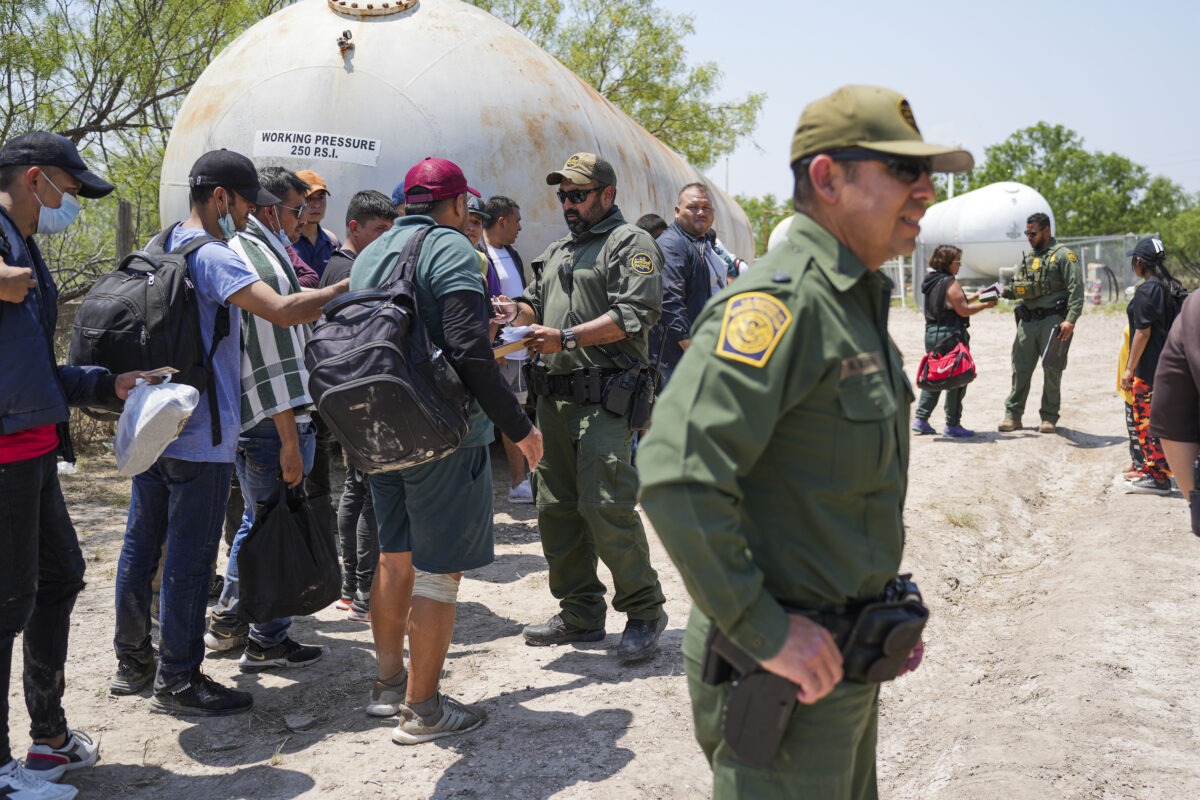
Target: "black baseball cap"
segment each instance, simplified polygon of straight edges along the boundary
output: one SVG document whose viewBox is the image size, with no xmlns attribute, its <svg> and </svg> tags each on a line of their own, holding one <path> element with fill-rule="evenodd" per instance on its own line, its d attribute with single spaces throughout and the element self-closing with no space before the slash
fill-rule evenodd
<svg viewBox="0 0 1200 800">
<path fill-rule="evenodd" d="M 74 143 L 61 135 L 44 131 L 36 131 L 13 138 L 0 147 L 0 167 L 25 165 L 32 166 L 53 166 L 62 168 L 82 183 L 79 195 L 85 198 L 96 199 L 103 197 L 114 191 L 115 187 L 87 169 Z"/>
<path fill-rule="evenodd" d="M 251 160 L 242 154 L 225 149 L 207 152 L 194 163 L 189 176 L 189 185 L 193 187 L 204 186 L 219 186 L 236 192 L 250 202 L 260 206 L 272 206 L 280 203 L 280 199 L 261 186 L 256 168 Z"/>
<path fill-rule="evenodd" d="M 1132 250 L 1126 252 L 1126 256 L 1132 256 L 1137 258 L 1146 263 L 1160 263 L 1164 260 L 1166 253 L 1165 247 L 1159 238 L 1152 237 L 1148 237 L 1139 241 Z"/>
</svg>

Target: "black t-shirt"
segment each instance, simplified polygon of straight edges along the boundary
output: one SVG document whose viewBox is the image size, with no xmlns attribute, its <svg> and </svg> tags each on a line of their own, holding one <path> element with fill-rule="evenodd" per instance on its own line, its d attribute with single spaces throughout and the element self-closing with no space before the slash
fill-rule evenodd
<svg viewBox="0 0 1200 800">
<path fill-rule="evenodd" d="M 1134 333 L 1138 330 L 1150 328 L 1150 337 L 1134 371 L 1135 376 L 1153 386 L 1155 372 L 1174 313 L 1174 301 L 1166 284 L 1157 277 L 1151 277 L 1139 286 L 1127 307 L 1131 344 Z"/>
<path fill-rule="evenodd" d="M 356 254 L 348 252 L 344 247 L 335 251 L 327 263 L 320 282 L 319 287 L 324 288 L 340 281 L 350 276 L 351 268 Z"/>
</svg>

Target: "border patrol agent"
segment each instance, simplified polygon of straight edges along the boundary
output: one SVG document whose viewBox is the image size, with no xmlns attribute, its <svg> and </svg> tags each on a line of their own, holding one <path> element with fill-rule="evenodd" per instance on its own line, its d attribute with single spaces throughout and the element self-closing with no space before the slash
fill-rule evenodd
<svg viewBox="0 0 1200 800">
<path fill-rule="evenodd" d="M 878 682 L 917 667 L 922 620 L 896 654 L 890 675 L 842 681 L 853 676 L 847 635 L 854 611 L 885 595 L 896 579 L 904 542 L 902 512 L 908 463 L 908 408 L 914 399 L 898 353 L 886 329 L 892 283 L 878 270 L 889 257 L 912 252 L 926 206 L 935 199 L 929 172 L 968 170 L 974 161 L 966 151 L 924 143 L 907 100 L 892 90 L 848 85 L 804 109 L 792 145 L 796 215 L 785 244 L 769 253 L 734 285 L 716 294 L 694 324 L 692 341 L 659 402 L 653 425 L 638 450 L 642 505 L 695 600 L 683 646 L 697 738 L 713 769 L 714 797 L 874 798 Z M 756 726 L 737 728 L 733 697 L 754 678 L 780 679 L 793 712 Z M 718 638 L 732 643 L 748 668 L 731 659 L 712 659 Z M 738 674 L 736 683 L 709 664 L 726 660 Z M 757 747 L 773 733 L 772 747 Z"/>
<path fill-rule="evenodd" d="M 1017 326 L 1012 352 L 1012 389 L 1006 401 L 1006 416 L 997 428 L 1001 433 L 1022 429 L 1021 418 L 1029 391 L 1033 372 L 1057 326 L 1059 338 L 1065 342 L 1070 339 L 1083 307 L 1083 280 L 1077 257 L 1072 251 L 1057 242 L 1050 232 L 1050 218 L 1040 211 L 1028 217 L 1025 234 L 1035 252 L 1025 257 L 1011 286 L 1005 289 L 1004 297 L 1021 301 L 1014 310 Z M 1054 433 L 1060 410 L 1062 371 L 1043 366 L 1043 392 L 1040 413 L 1039 433 Z"/>
<path fill-rule="evenodd" d="M 560 601 L 561 611 L 545 623 L 524 628 L 527 645 L 603 640 L 606 613 L 605 588 L 596 574 L 597 556 L 611 569 L 614 585 L 613 608 L 629 617 L 617 654 L 625 663 L 651 656 L 667 621 L 662 590 L 650 560 L 645 532 L 636 508 L 637 476 L 632 464 L 632 404 L 639 395 L 648 403 L 654 389 L 649 379 L 648 333 L 662 312 L 662 254 L 649 233 L 626 222 L 615 204 L 616 176 L 611 164 L 589 152 L 570 156 L 562 169 L 548 174 L 546 184 L 556 186 L 571 235 L 553 243 L 532 265 L 536 278 L 517 301 L 517 324 L 535 323 L 530 349 L 540 360 L 529 370 L 529 390 L 537 396 L 537 420 L 544 436 L 545 454 L 535 473 L 538 520 L 552 594 Z"/>
</svg>

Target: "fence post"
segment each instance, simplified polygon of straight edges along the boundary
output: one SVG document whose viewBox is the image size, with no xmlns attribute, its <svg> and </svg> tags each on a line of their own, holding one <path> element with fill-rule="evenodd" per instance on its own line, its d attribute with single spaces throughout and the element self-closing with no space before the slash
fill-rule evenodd
<svg viewBox="0 0 1200 800">
<path fill-rule="evenodd" d="M 116 259 L 118 264 L 133 251 L 133 241 L 134 237 L 132 205 L 128 200 L 118 200 L 117 226 L 116 231 Z"/>
</svg>

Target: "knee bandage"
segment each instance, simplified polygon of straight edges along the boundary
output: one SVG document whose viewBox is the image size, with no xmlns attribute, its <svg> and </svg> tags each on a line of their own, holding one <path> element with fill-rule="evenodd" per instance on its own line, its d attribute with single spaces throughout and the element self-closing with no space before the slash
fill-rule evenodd
<svg viewBox="0 0 1200 800">
<path fill-rule="evenodd" d="M 415 575 L 412 595 L 427 598 L 442 603 L 455 604 L 458 592 L 460 581 L 447 574 L 434 574 L 419 570 L 415 570 Z"/>
</svg>

